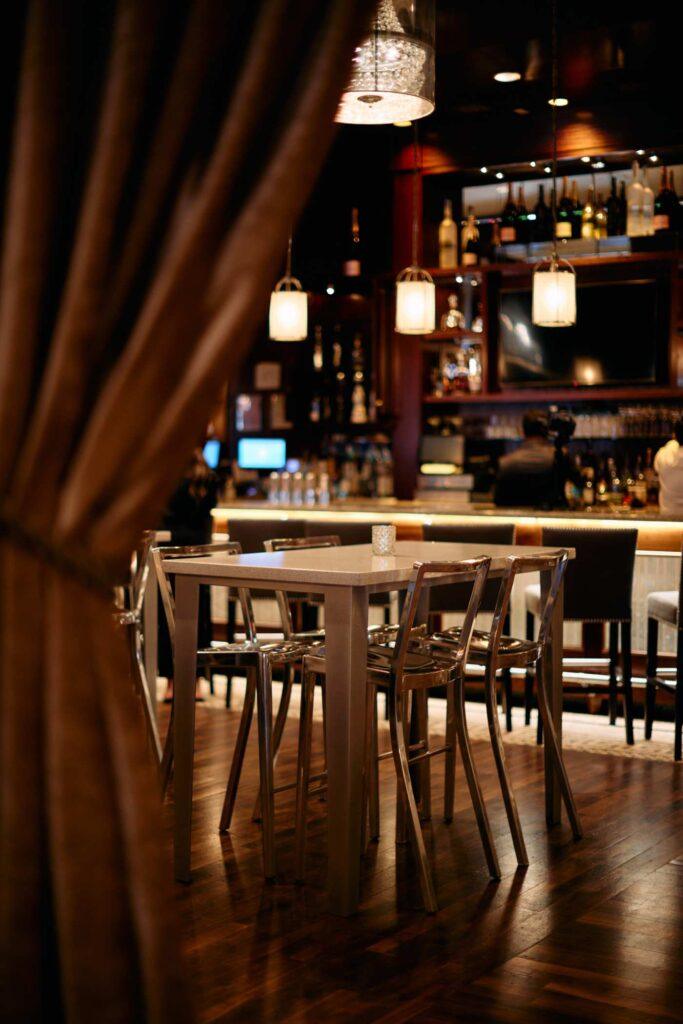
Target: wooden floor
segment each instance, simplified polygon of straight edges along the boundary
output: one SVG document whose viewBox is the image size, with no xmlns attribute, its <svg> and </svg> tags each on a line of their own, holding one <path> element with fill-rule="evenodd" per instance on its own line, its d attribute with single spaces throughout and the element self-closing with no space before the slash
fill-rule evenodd
<svg viewBox="0 0 683 1024">
<path fill-rule="evenodd" d="M 363 863 L 361 912 L 352 919 L 339 919 L 325 913 L 325 804 L 315 801 L 311 811 L 308 885 L 292 884 L 293 795 L 285 792 L 277 800 L 277 831 L 280 874 L 277 884 L 265 884 L 261 872 L 259 828 L 250 819 L 258 775 L 252 742 L 232 833 L 220 838 L 217 825 L 238 712 L 200 705 L 198 711 L 193 861 L 195 882 L 177 888 L 202 1021 L 241 1022 L 490 1022 L 611 1022 L 615 1024 L 683 1021 L 683 767 L 574 752 L 567 759 L 586 830 L 585 840 L 575 844 L 566 825 L 547 834 L 543 816 L 542 753 L 528 746 L 507 748 L 532 863 L 524 873 L 517 870 L 490 756 L 484 743 L 475 748 L 502 861 L 503 879 L 495 884 L 488 879 L 459 763 L 455 820 L 445 827 L 438 814 L 443 764 L 437 759 L 433 768 L 434 821 L 425 831 L 435 866 L 440 913 L 428 918 L 421 909 L 410 851 L 394 844 L 394 782 L 391 762 L 382 764 L 382 839 L 370 849 Z M 289 721 L 280 764 L 282 777 L 293 771 L 297 722 Z"/>
</svg>

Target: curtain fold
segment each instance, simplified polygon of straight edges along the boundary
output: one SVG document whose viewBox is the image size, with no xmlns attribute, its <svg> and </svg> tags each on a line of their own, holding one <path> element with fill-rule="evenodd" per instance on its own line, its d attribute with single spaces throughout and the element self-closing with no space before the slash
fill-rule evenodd
<svg viewBox="0 0 683 1024">
<path fill-rule="evenodd" d="M 188 1021 L 192 1016 L 180 961 L 168 845 L 139 709 L 130 684 L 127 648 L 113 626 L 108 589 L 97 581 L 121 579 L 141 530 L 155 522 L 225 381 L 235 373 L 264 315 L 284 248 L 331 141 L 333 116 L 355 45 L 373 13 L 368 0 L 271 0 L 225 4 L 223 0 L 102 0 L 34 0 L 26 6 L 10 147 L 4 155 L 6 184 L 0 296 L 0 1018 L 10 1021 L 61 1019 L 82 1022 Z M 96 567 L 89 582 L 77 570 L 79 560 Z"/>
</svg>

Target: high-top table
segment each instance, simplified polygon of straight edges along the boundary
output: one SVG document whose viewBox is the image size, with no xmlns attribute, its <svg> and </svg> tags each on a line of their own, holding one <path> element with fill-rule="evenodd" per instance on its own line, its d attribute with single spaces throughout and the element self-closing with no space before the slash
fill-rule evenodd
<svg viewBox="0 0 683 1024">
<path fill-rule="evenodd" d="M 370 593 L 406 590 L 415 561 L 457 561 L 487 554 L 492 558 L 491 576 L 501 576 L 508 555 L 547 554 L 551 549 L 538 547 L 403 541 L 396 544 L 394 557 L 374 557 L 370 544 L 231 556 L 219 554 L 198 558 L 177 559 L 167 563 L 167 570 L 175 576 L 176 633 L 175 641 L 174 774 L 174 864 L 176 880 L 189 882 L 194 749 L 196 657 L 199 585 L 323 593 L 325 602 L 327 735 L 328 890 L 330 910 L 345 916 L 357 910 L 359 897 L 361 826 L 361 781 L 363 761 L 368 609 L 368 597 Z M 563 621 L 563 591 L 556 601 L 550 641 L 551 651 L 544 663 L 552 713 L 561 741 Z M 546 816 L 549 827 L 560 821 L 560 791 L 550 760 L 546 753 Z M 540 575 L 543 601 L 551 580 L 549 572 Z M 439 583 L 449 582 L 449 577 L 439 576 Z"/>
</svg>

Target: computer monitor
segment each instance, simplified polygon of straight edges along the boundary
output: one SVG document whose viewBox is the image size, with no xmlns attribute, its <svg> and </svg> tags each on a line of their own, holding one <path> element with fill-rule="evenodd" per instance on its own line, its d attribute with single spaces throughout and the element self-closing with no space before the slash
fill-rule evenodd
<svg viewBox="0 0 683 1024">
<path fill-rule="evenodd" d="M 216 469 L 219 465 L 221 452 L 221 442 L 216 439 L 210 439 L 205 444 L 203 448 L 203 457 L 208 466 L 212 469 Z"/>
<path fill-rule="evenodd" d="M 286 441 L 281 438 L 242 438 L 238 441 L 237 458 L 239 468 L 247 470 L 282 470 L 286 464 Z"/>
</svg>

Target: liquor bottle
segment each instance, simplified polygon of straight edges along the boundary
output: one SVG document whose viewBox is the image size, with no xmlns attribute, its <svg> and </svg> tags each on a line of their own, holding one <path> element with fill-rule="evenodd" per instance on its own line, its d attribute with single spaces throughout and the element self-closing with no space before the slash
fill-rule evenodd
<svg viewBox="0 0 683 1024">
<path fill-rule="evenodd" d="M 643 473 L 646 489 L 646 499 L 647 505 L 656 506 L 659 502 L 659 480 L 653 464 L 653 459 L 652 448 L 647 448 L 646 453 L 645 465 Z"/>
<path fill-rule="evenodd" d="M 675 187 L 674 173 L 673 168 L 670 168 L 668 177 L 671 208 L 670 219 L 670 231 L 678 231 L 681 220 L 681 212 L 678 198 Z"/>
<path fill-rule="evenodd" d="M 323 347 L 322 326 L 316 323 L 314 330 L 314 341 L 312 361 L 313 365 L 313 377 L 311 402 L 309 412 L 309 419 L 311 423 L 319 423 L 322 418 L 322 387 L 321 387 L 323 372 Z"/>
<path fill-rule="evenodd" d="M 472 207 L 468 209 L 468 216 L 461 233 L 461 258 L 463 266 L 470 266 L 477 265 L 479 261 L 479 243 L 480 239 L 479 232 L 474 215 Z"/>
<path fill-rule="evenodd" d="M 364 370 L 365 362 L 361 335 L 357 332 L 354 336 L 352 352 L 352 364 L 353 386 L 351 401 L 351 410 L 350 419 L 353 424 L 366 424 L 368 420 L 365 386 L 365 374 Z"/>
<path fill-rule="evenodd" d="M 456 225 L 452 216 L 452 202 L 449 198 L 444 200 L 443 218 L 440 223 L 438 233 L 439 257 L 439 267 L 446 268 L 454 268 L 457 264 L 457 234 Z"/>
<path fill-rule="evenodd" d="M 538 188 L 538 200 L 534 208 L 533 235 L 533 240 L 537 242 L 549 241 L 552 236 L 552 215 L 550 209 L 545 201 L 544 192 L 544 187 L 541 183 Z"/>
<path fill-rule="evenodd" d="M 642 215 L 643 234 L 647 236 L 654 234 L 654 205 L 655 203 L 653 190 L 649 185 L 647 179 L 647 170 L 643 169 Z"/>
<path fill-rule="evenodd" d="M 333 330 L 332 363 L 334 377 L 333 381 L 334 393 L 334 422 L 339 429 L 346 425 L 346 376 L 343 366 L 343 350 L 341 340 L 341 330 L 340 325 L 336 324 Z"/>
<path fill-rule="evenodd" d="M 346 245 L 342 267 L 343 287 L 346 294 L 362 294 L 362 250 L 359 226 L 359 217 L 358 208 L 353 207 L 351 214 L 351 226 Z"/>
<path fill-rule="evenodd" d="M 643 187 L 640 181 L 640 169 L 638 163 L 635 159 L 632 165 L 632 180 L 627 187 L 626 191 L 627 205 L 627 217 L 626 232 L 629 237 L 638 237 L 644 234 L 642 213 L 643 197 Z"/>
<path fill-rule="evenodd" d="M 512 182 L 509 182 L 507 200 L 503 208 L 501 215 L 501 230 L 500 235 L 502 245 L 509 244 L 516 242 L 517 237 L 516 226 L 517 212 L 513 198 L 513 189 Z"/>
<path fill-rule="evenodd" d="M 653 226 L 655 233 L 667 232 L 675 229 L 678 201 L 673 186 L 673 171 L 669 173 L 665 166 L 662 170 L 660 189 L 655 201 Z"/>
<path fill-rule="evenodd" d="M 578 188 L 578 184 L 575 179 L 572 184 L 571 203 L 572 201 L 572 238 L 577 239 L 581 238 L 583 206 L 579 199 Z"/>
<path fill-rule="evenodd" d="M 594 228 L 595 208 L 593 187 L 589 186 L 587 198 L 583 209 L 582 218 L 581 238 L 585 239 L 590 239 L 594 237 Z"/>
<path fill-rule="evenodd" d="M 619 224 L 618 235 L 624 235 L 627 233 L 627 207 L 626 184 L 625 180 L 621 178 L 619 193 Z"/>
<path fill-rule="evenodd" d="M 457 330 L 465 327 L 465 319 L 463 314 L 458 308 L 458 298 L 457 294 L 453 293 L 447 297 L 448 310 L 441 316 L 440 325 L 441 330 Z"/>
<path fill-rule="evenodd" d="M 595 493 L 594 470 L 592 466 L 586 466 L 583 471 L 582 504 L 587 508 L 591 508 L 595 503 Z"/>
<path fill-rule="evenodd" d="M 607 209 L 603 200 L 602 194 L 598 193 L 594 214 L 593 229 L 594 238 L 598 239 L 607 237 Z"/>
<path fill-rule="evenodd" d="M 597 481 L 595 485 L 595 503 L 601 505 L 607 504 L 608 499 L 609 489 L 605 473 L 604 462 L 601 461 L 598 472 Z"/>
<path fill-rule="evenodd" d="M 572 237 L 572 221 L 573 207 L 571 199 L 568 192 L 568 178 L 564 175 L 562 194 L 560 201 L 557 207 L 555 236 L 559 239 L 568 239 Z"/>
<path fill-rule="evenodd" d="M 607 236 L 617 236 L 620 232 L 620 204 L 617 192 L 616 178 L 612 175 L 611 182 L 611 190 L 606 204 L 607 220 Z"/>
<path fill-rule="evenodd" d="M 516 215 L 516 240 L 518 243 L 525 244 L 529 241 L 529 230 L 528 211 L 526 205 L 523 187 L 521 184 L 518 189 L 518 197 Z"/>
</svg>

